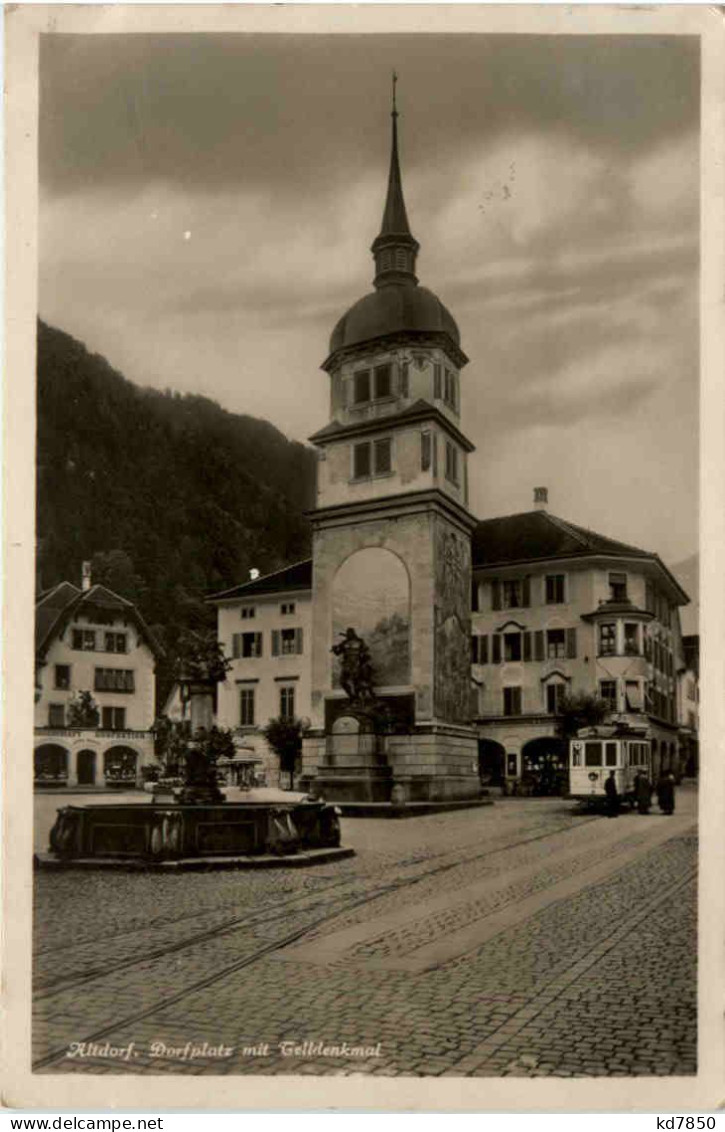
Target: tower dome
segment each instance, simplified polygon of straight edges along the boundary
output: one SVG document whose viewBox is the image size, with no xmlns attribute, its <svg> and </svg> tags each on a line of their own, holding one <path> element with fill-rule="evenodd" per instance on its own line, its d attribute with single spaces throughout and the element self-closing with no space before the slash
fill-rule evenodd
<svg viewBox="0 0 725 1132">
<path fill-rule="evenodd" d="M 378 338 L 401 333 L 446 334 L 460 349 L 460 334 L 454 318 L 434 293 L 414 282 L 395 282 L 379 288 L 357 301 L 342 317 L 335 326 L 330 339 L 330 355 L 334 354 L 343 349 Z"/>
<path fill-rule="evenodd" d="M 371 249 L 375 262 L 374 290 L 353 304 L 334 326 L 329 343 L 330 356 L 325 364 L 326 369 L 339 352 L 372 341 L 399 335 L 425 338 L 445 336 L 461 361 L 466 361 L 460 347 L 460 334 L 454 318 L 434 293 L 418 284 L 415 269 L 419 245 L 410 230 L 403 194 L 398 152 L 397 113 L 394 88 L 393 100 L 391 156 L 386 199 L 380 233 L 373 242 Z"/>
</svg>

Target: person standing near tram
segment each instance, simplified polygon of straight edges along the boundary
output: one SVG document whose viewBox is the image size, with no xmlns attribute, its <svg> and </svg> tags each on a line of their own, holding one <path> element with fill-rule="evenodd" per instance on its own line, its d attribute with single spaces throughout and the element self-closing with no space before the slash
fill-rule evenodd
<svg viewBox="0 0 725 1132">
<path fill-rule="evenodd" d="M 651 806 L 652 788 L 647 775 L 642 771 L 638 771 L 634 780 L 634 794 L 638 812 L 640 814 L 648 814 Z"/>
<path fill-rule="evenodd" d="M 675 808 L 675 781 L 671 771 L 663 769 L 657 783 L 657 797 L 660 810 L 667 815 L 672 815 Z"/>
<path fill-rule="evenodd" d="M 619 816 L 619 796 L 616 783 L 615 772 L 612 770 L 606 780 L 605 785 L 606 806 L 607 816 L 611 818 Z"/>
</svg>

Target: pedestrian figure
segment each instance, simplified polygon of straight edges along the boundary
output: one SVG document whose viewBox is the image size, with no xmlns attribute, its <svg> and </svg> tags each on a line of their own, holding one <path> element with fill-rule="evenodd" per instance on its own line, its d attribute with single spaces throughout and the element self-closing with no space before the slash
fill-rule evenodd
<svg viewBox="0 0 725 1132">
<path fill-rule="evenodd" d="M 665 815 L 672 815 L 675 808 L 675 786 L 674 777 L 670 771 L 663 770 L 657 783 L 657 795 L 659 808 Z"/>
<path fill-rule="evenodd" d="M 615 777 L 615 773 L 612 769 L 605 783 L 605 789 L 607 816 L 611 818 L 619 816 L 619 796 Z"/>
<path fill-rule="evenodd" d="M 638 771 L 634 781 L 634 792 L 638 813 L 645 814 L 649 812 L 651 805 L 652 788 L 647 775 L 640 771 Z"/>
</svg>

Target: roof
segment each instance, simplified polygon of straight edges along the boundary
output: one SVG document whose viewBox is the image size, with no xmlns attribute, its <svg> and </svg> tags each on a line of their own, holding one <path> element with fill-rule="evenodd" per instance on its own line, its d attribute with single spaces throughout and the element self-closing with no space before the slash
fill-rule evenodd
<svg viewBox="0 0 725 1132">
<path fill-rule="evenodd" d="M 477 526 L 472 537 L 472 563 L 474 568 L 567 558 L 581 558 L 597 556 L 633 558 L 654 563 L 661 569 L 683 605 L 689 601 L 689 597 L 656 554 L 597 533 L 552 515 L 543 509 L 482 521 Z"/>
<path fill-rule="evenodd" d="M 426 288 L 410 281 L 387 285 L 371 292 L 353 304 L 337 323 L 331 335 L 329 348 L 330 356 L 343 349 L 373 340 L 401 333 L 428 334 L 444 334 L 460 349 L 460 333 L 454 318 L 436 295 Z"/>
<path fill-rule="evenodd" d="M 630 601 L 626 599 L 611 599 L 601 602 L 596 609 L 587 614 L 582 614 L 582 620 L 592 620 L 601 616 L 621 614 L 635 615 L 646 618 L 649 620 L 653 619 L 654 614 L 647 610 L 636 606 Z"/>
<path fill-rule="evenodd" d="M 156 655 L 163 655 L 163 649 L 134 604 L 101 584 L 94 585 L 85 591 L 68 582 L 62 582 L 41 595 L 36 603 L 35 634 L 35 644 L 37 657 L 43 657 L 52 641 L 62 630 L 71 618 L 90 614 L 94 608 L 123 614 L 136 625 L 142 637 Z"/>
<path fill-rule="evenodd" d="M 207 601 L 223 601 L 239 597 L 245 598 L 289 591 L 310 590 L 312 586 L 312 559 L 306 559 L 254 580 L 208 596 Z"/>
<path fill-rule="evenodd" d="M 397 413 L 345 425 L 334 419 L 310 437 L 310 441 L 317 444 L 340 437 L 358 435 L 370 432 L 379 432 L 401 423 L 412 423 L 416 421 L 435 419 L 455 438 L 466 451 L 473 452 L 475 447 L 453 422 L 436 406 L 420 397 L 409 406 Z"/>
<path fill-rule="evenodd" d="M 48 640 L 54 626 L 63 612 L 82 592 L 78 587 L 68 582 L 61 582 L 41 595 L 36 603 L 35 626 L 35 640 L 36 650 L 41 649 Z"/>
</svg>

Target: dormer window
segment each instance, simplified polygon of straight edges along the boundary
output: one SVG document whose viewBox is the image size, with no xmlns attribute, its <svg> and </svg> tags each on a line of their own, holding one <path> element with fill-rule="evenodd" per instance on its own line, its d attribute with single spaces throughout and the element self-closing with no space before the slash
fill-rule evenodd
<svg viewBox="0 0 725 1132">
<path fill-rule="evenodd" d="M 626 573 L 610 573 L 609 578 L 610 600 L 615 601 L 627 601 L 627 577 Z"/>
</svg>

